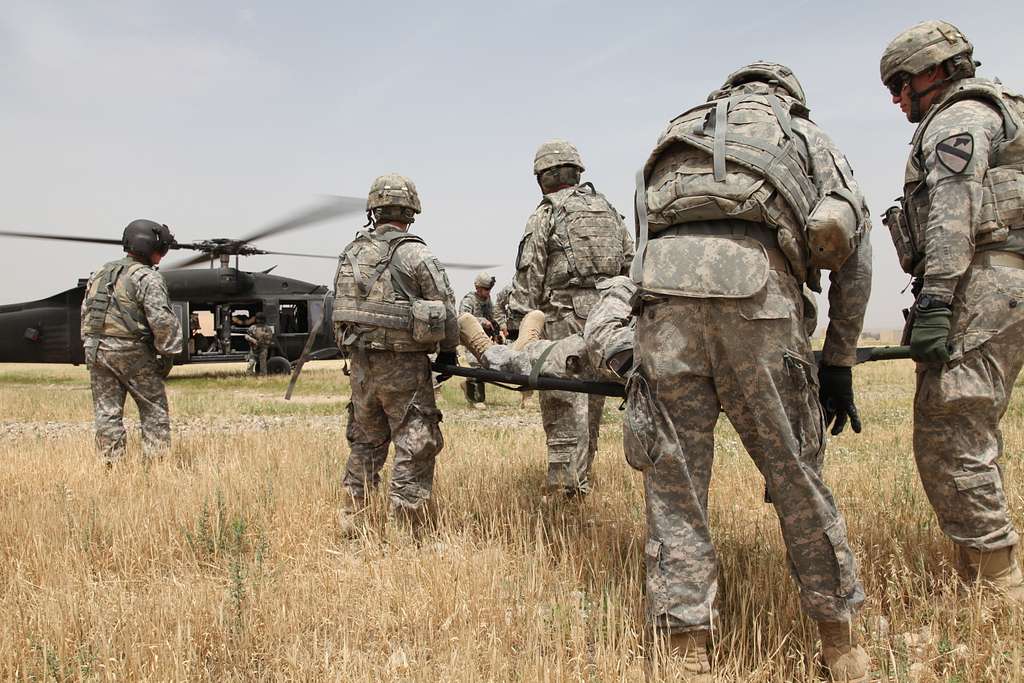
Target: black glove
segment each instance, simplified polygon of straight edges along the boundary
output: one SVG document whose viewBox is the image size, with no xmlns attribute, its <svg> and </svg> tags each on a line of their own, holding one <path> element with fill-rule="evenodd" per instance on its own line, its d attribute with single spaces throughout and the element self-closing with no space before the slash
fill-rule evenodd
<svg viewBox="0 0 1024 683">
<path fill-rule="evenodd" d="M 166 356 L 160 355 L 157 359 L 159 370 L 161 375 L 166 378 L 169 374 L 174 364 L 174 360 L 173 356 Z"/>
<path fill-rule="evenodd" d="M 832 425 L 831 435 L 837 435 L 843 431 L 849 418 L 851 428 L 856 433 L 861 433 L 862 426 L 855 403 L 852 382 L 852 370 L 848 367 L 821 365 L 818 374 L 820 386 L 819 397 L 825 415 L 826 427 Z"/>
<path fill-rule="evenodd" d="M 437 365 L 445 365 L 458 366 L 459 362 L 457 352 L 453 351 L 441 351 L 437 354 L 436 361 Z M 451 378 L 452 375 L 448 374 L 438 374 L 436 378 L 437 383 L 439 384 Z"/>
<path fill-rule="evenodd" d="M 949 359 L 948 340 L 951 324 L 952 312 L 948 307 L 940 306 L 933 306 L 926 308 L 919 308 L 914 312 L 915 317 L 910 336 L 910 350 L 913 360 L 923 363 L 946 363 Z"/>
</svg>

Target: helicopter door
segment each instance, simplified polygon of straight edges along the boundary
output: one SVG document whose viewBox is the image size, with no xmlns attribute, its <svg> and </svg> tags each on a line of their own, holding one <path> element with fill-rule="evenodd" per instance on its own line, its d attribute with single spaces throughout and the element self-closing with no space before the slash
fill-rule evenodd
<svg viewBox="0 0 1024 683">
<path fill-rule="evenodd" d="M 308 300 L 280 300 L 278 304 L 278 317 L 277 338 L 280 348 L 289 359 L 296 359 L 300 356 L 310 329 L 310 313 Z"/>
<path fill-rule="evenodd" d="M 178 320 L 182 330 L 183 351 L 175 357 L 175 362 L 180 364 L 188 361 L 190 357 L 189 348 L 189 307 L 187 302 L 172 302 L 171 306 Z"/>
</svg>

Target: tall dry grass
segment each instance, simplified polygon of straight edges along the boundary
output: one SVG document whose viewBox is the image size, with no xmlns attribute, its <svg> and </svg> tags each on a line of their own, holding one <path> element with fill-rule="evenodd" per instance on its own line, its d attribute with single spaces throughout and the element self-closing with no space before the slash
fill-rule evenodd
<svg viewBox="0 0 1024 683">
<path fill-rule="evenodd" d="M 435 493 L 439 508 L 437 529 L 418 543 L 388 525 L 384 500 L 376 499 L 361 538 L 341 539 L 334 526 L 345 447 L 341 419 L 347 388 L 336 365 L 323 364 L 304 376 L 295 402 L 282 402 L 284 380 L 240 378 L 234 370 L 177 369 L 170 390 L 176 426 L 174 455 L 148 468 L 139 463 L 137 434 L 132 437 L 133 459 L 108 473 L 92 452 L 87 375 L 79 368 L 0 366 L 0 678 L 15 680 L 641 681 L 643 501 L 641 479 L 623 463 L 618 402 L 608 401 L 594 494 L 582 504 L 541 502 L 545 446 L 536 404 L 519 411 L 517 396 L 490 387 L 491 410 L 466 408 L 453 381 L 441 395 L 447 446 L 440 457 Z M 1024 616 L 956 583 L 950 546 L 942 539 L 916 477 L 909 443 L 913 369 L 905 362 L 858 368 L 856 377 L 866 432 L 832 439 L 826 473 L 847 520 L 868 596 L 861 620 L 879 681 L 1008 681 L 1022 679 Z M 721 622 L 713 654 L 718 679 L 741 681 L 817 681 L 815 629 L 800 614 L 772 507 L 761 503 L 762 482 L 728 424 L 722 421 L 711 500 L 713 525 L 722 563 Z M 1007 474 L 1013 512 L 1021 520 L 1022 399 L 1017 397 L 1004 423 Z"/>
</svg>

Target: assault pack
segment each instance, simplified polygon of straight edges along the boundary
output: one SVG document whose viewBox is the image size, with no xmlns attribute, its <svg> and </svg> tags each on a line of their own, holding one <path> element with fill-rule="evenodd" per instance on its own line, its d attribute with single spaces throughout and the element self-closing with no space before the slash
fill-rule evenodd
<svg viewBox="0 0 1024 683">
<path fill-rule="evenodd" d="M 335 297 L 333 311 L 336 338 L 340 348 L 352 347 L 403 352 L 419 351 L 432 352 L 444 337 L 444 325 L 447 315 L 443 302 L 422 300 L 415 294 L 416 288 L 392 263 L 397 249 L 406 244 L 425 244 L 420 237 L 399 231 L 371 231 L 361 231 L 340 256 L 335 282 Z"/>
<path fill-rule="evenodd" d="M 93 277 L 85 294 L 84 314 L 82 336 L 106 336 L 147 341 L 153 337 L 142 309 L 137 302 L 137 287 L 131 278 L 132 274 L 146 266 L 128 257 L 104 265 Z"/>
<path fill-rule="evenodd" d="M 541 203 L 552 206 L 551 219 L 554 225 L 553 239 L 564 253 L 568 266 L 566 272 L 550 271 L 546 279 L 554 290 L 572 287 L 592 288 L 598 279 L 619 275 L 623 266 L 622 228 L 620 216 L 603 195 L 588 182 L 569 189 L 545 195 Z"/>
</svg>

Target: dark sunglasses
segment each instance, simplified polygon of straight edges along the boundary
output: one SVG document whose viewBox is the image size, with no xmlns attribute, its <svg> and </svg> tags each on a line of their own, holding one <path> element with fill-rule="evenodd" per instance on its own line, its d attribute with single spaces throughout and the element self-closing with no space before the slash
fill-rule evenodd
<svg viewBox="0 0 1024 683">
<path fill-rule="evenodd" d="M 887 82 L 886 86 L 893 97 L 898 97 L 909 82 L 911 77 L 907 74 L 902 72 L 897 74 Z"/>
</svg>

